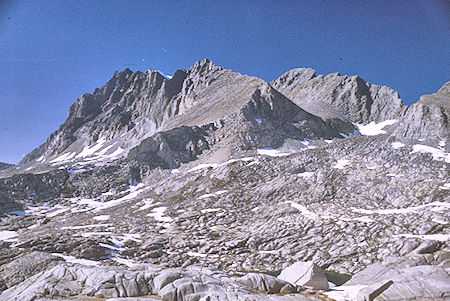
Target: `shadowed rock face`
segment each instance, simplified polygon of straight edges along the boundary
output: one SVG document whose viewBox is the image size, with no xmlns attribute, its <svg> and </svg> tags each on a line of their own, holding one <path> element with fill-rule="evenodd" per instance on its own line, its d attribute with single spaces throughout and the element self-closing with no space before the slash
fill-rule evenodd
<svg viewBox="0 0 450 301">
<path fill-rule="evenodd" d="M 447 82 L 437 93 L 422 96 L 418 102 L 414 104 L 409 108 L 397 129 L 395 130 L 394 135 L 418 139 L 440 138 L 450 140 L 450 82 Z"/>
<path fill-rule="evenodd" d="M 136 136 L 153 134 L 168 114 L 165 110 L 170 99 L 181 90 L 181 85 L 186 74 L 182 71 L 178 71 L 170 81 L 166 79 L 156 71 L 134 72 L 127 69 L 122 72 L 116 72 L 109 82 L 104 87 L 95 90 L 93 94 L 84 94 L 71 106 L 67 120 L 58 130 L 49 137 L 45 143 L 25 157 L 21 162 L 21 164 L 35 160 L 42 156 L 50 158 L 69 150 L 79 153 L 83 147 L 97 142 L 100 136 L 109 142 L 121 137 L 125 140 L 122 135 L 133 131 Z M 141 122 L 147 125 L 145 134 L 142 127 L 136 125 Z M 132 145 L 133 141 L 126 139 Z"/>
<path fill-rule="evenodd" d="M 14 166 L 15 165 L 11 164 L 0 162 L 0 170 L 9 168 Z"/>
</svg>

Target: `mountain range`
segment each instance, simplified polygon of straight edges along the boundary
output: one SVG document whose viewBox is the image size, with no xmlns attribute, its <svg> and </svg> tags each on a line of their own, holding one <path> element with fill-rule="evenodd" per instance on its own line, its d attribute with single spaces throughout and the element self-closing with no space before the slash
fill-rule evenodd
<svg viewBox="0 0 450 301">
<path fill-rule="evenodd" d="M 166 300 L 371 300 L 398 300 L 416 298 L 439 300 L 450 296 L 449 208 L 450 118 L 450 81 L 434 94 L 422 96 L 418 102 L 408 108 L 394 89 L 366 82 L 360 76 L 319 75 L 311 68 L 292 69 L 271 82 L 227 70 L 206 59 L 185 70 L 178 70 L 170 77 L 156 71 L 134 72 L 128 69 L 117 73 L 102 87 L 80 97 L 70 108 L 66 121 L 40 145 L 14 166 L 0 164 L 0 291 L 0 300 L 87 300 L 92 297 L 114 300 L 141 300 L 158 296 Z"/>
</svg>

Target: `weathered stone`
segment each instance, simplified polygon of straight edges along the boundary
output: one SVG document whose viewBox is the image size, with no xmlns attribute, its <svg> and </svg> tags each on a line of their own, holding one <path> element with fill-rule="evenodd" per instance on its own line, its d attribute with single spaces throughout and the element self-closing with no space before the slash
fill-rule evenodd
<svg viewBox="0 0 450 301">
<path fill-rule="evenodd" d="M 375 283 L 368 286 L 359 291 L 357 295 L 357 301 L 372 301 L 383 292 L 387 289 L 393 284 L 393 280 L 387 280 L 389 281 L 384 281 L 379 283 Z"/>
<path fill-rule="evenodd" d="M 250 273 L 238 279 L 237 281 L 250 289 L 268 293 L 270 294 L 279 293 L 283 291 L 284 293 L 289 292 L 296 292 L 295 288 L 288 282 L 266 274 Z"/>
<path fill-rule="evenodd" d="M 282 270 L 278 278 L 288 282 L 294 285 L 309 287 L 320 290 L 328 290 L 328 282 L 326 277 L 322 269 L 313 262 L 297 262 Z"/>
</svg>

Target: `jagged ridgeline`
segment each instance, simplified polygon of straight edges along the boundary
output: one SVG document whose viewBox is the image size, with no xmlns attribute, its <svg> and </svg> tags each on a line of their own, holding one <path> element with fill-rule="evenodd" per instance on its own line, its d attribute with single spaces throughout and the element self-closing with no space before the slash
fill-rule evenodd
<svg viewBox="0 0 450 301">
<path fill-rule="evenodd" d="M 201 60 L 187 70 L 179 70 L 169 77 L 156 71 L 134 72 L 127 69 L 114 75 L 104 86 L 80 97 L 70 108 L 67 120 L 50 137 L 15 166 L 0 163 L 0 300 L 91 300 L 132 300 L 127 298 L 160 298 L 167 300 L 373 300 L 406 300 L 420 298 L 439 300 L 450 297 L 449 275 L 450 203 L 449 151 L 450 83 L 446 83 L 436 94 L 422 96 L 412 107 L 405 106 L 397 92 L 390 88 L 368 83 L 358 76 L 345 76 L 335 73 L 324 76 L 307 67 L 290 70 L 271 83 L 217 66 L 208 60 Z"/>
<path fill-rule="evenodd" d="M 397 92 L 389 88 L 368 83 L 357 76 L 341 76 L 337 73 L 317 76 L 314 70 L 305 68 L 294 69 L 284 74 L 270 84 L 260 79 L 236 73 L 216 66 L 209 60 L 198 61 L 190 70 L 177 70 L 171 78 L 166 78 L 157 71 L 133 72 L 128 69 L 122 72 L 117 72 L 105 86 L 81 97 L 71 106 L 67 120 L 45 143 L 26 156 L 19 165 L 41 162 L 52 165 L 70 162 L 88 164 L 99 160 L 108 161 L 129 156 L 131 160 L 155 159 L 149 164 L 154 167 L 173 168 L 195 159 L 207 150 L 227 149 L 228 156 L 238 155 L 239 151 L 260 148 L 278 148 L 290 140 L 296 141 L 341 138 L 357 134 L 358 130 L 355 125 L 402 119 L 401 126 L 395 133 L 401 137 L 426 138 L 435 131 L 443 139 L 448 132 L 447 111 L 439 112 L 448 108 L 445 104 L 445 87 L 435 96 L 429 96 L 407 111 Z"/>
</svg>

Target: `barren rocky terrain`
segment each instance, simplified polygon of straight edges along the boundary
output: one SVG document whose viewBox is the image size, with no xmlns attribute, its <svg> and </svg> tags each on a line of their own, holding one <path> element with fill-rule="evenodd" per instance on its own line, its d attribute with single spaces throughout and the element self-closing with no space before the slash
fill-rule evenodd
<svg viewBox="0 0 450 301">
<path fill-rule="evenodd" d="M 450 136 L 448 120 L 450 116 L 450 82 L 435 94 L 424 96 L 411 107 L 404 106 L 396 90 L 364 82 L 359 76 L 316 75 L 314 69 L 292 69 L 271 83 L 218 67 L 208 60 L 204 60 L 167 78 L 155 71 L 135 72 L 128 70 L 117 72 L 105 86 L 80 97 L 70 108 L 68 119 L 47 141 L 25 157 L 17 166 L 0 166 L 0 300 L 314 300 L 444 300 L 450 298 L 450 228 Z"/>
</svg>

